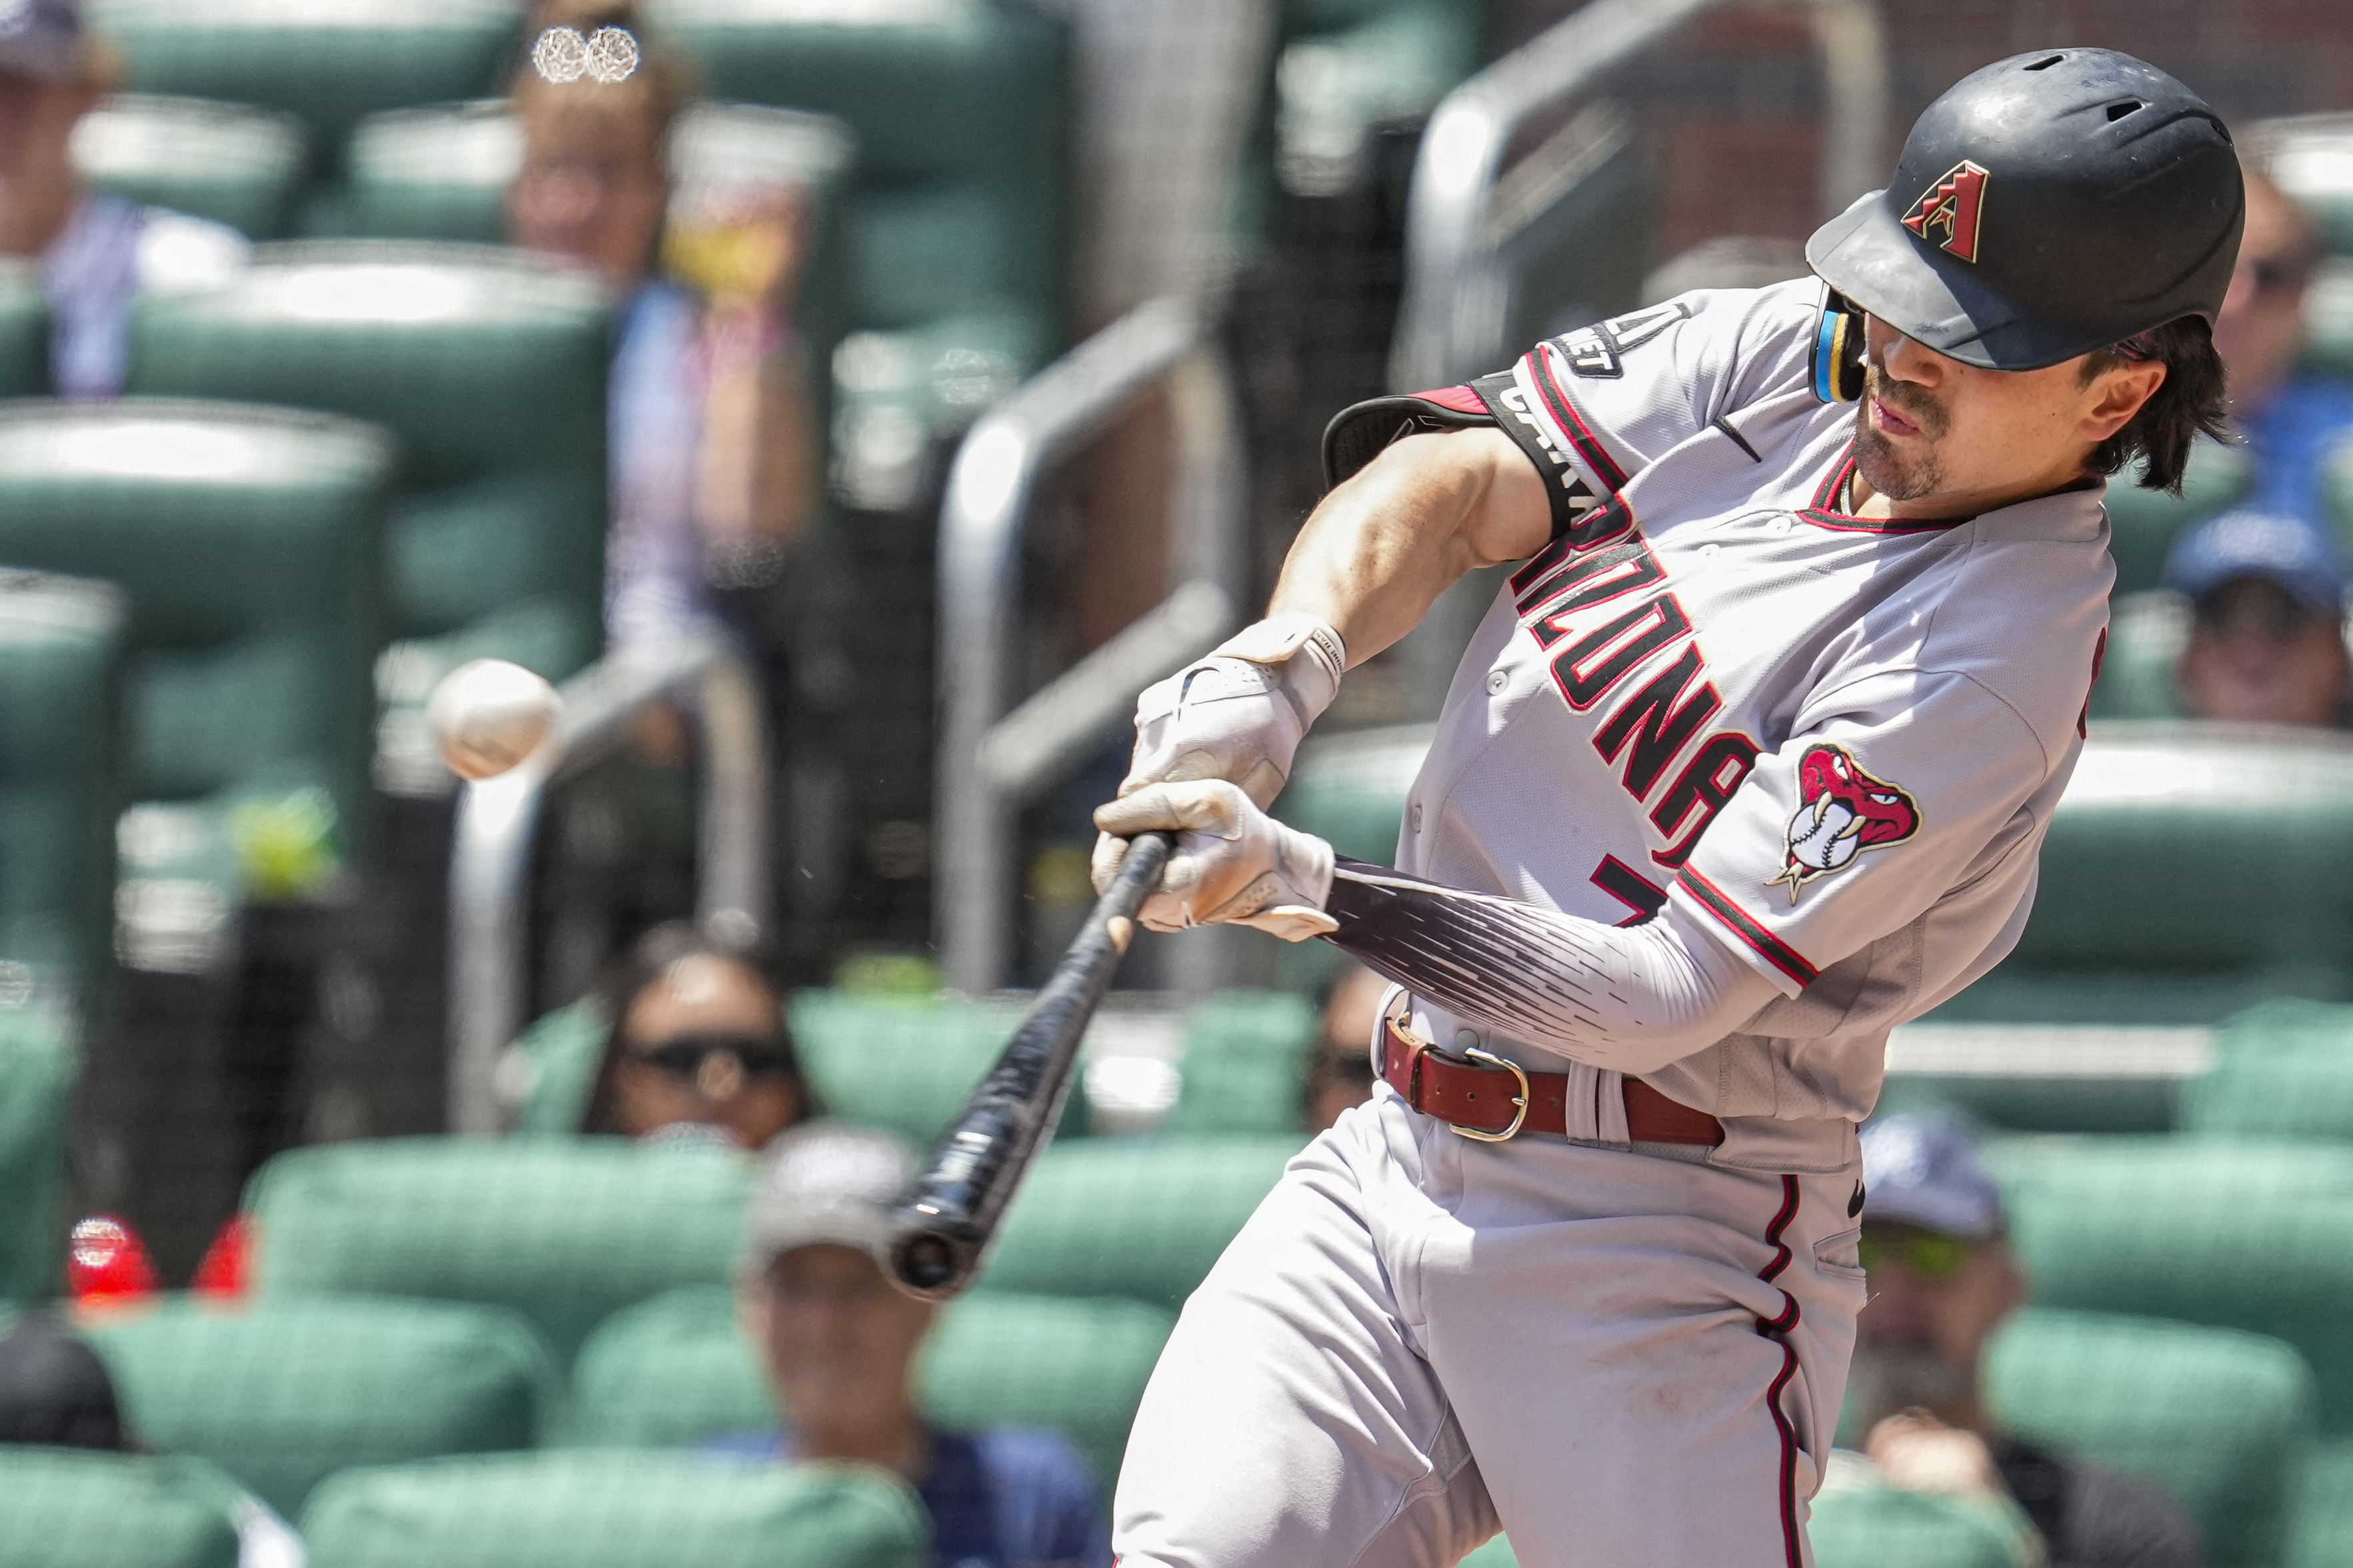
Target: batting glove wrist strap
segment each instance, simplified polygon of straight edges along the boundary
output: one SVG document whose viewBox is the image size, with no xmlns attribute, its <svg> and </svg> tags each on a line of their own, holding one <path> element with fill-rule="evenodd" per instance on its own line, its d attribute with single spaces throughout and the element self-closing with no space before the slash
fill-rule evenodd
<svg viewBox="0 0 2353 1568">
<path fill-rule="evenodd" d="M 1334 700 L 1345 659 L 1345 645 L 1336 630 L 1305 615 L 1277 617 L 1250 626 L 1198 662 L 1144 690 L 1136 708 L 1137 740 L 1123 795 L 1158 782 L 1222 779 L 1234 783 L 1260 805 L 1269 805 L 1282 787 L 1305 731 Z"/>
</svg>

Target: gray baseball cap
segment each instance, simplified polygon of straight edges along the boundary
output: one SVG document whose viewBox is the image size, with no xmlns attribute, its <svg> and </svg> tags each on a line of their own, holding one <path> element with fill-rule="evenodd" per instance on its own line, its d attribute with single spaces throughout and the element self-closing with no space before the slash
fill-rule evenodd
<svg viewBox="0 0 2353 1568">
<path fill-rule="evenodd" d="M 832 1244 L 860 1248 L 881 1258 L 888 1241 L 890 1211 L 909 1189 L 914 1175 L 914 1154 L 908 1145 L 887 1132 L 822 1121 L 795 1129 L 777 1138 L 763 1163 L 748 1207 L 741 1266 L 749 1272 L 761 1271 L 783 1253 L 811 1245 Z"/>
<path fill-rule="evenodd" d="M 1902 1224 L 1963 1240 L 1986 1240 L 2001 1234 L 2005 1226 L 1999 1190 L 1978 1157 L 1974 1137 L 1958 1120 L 1944 1114 L 1897 1113 L 1873 1122 L 1860 1134 L 1866 1196 L 1862 1217 L 1869 1222 Z"/>
<path fill-rule="evenodd" d="M 71 80 L 82 70 L 84 35 L 81 18 L 81 0 L 0 0 L 0 70 L 51 82 Z"/>
</svg>

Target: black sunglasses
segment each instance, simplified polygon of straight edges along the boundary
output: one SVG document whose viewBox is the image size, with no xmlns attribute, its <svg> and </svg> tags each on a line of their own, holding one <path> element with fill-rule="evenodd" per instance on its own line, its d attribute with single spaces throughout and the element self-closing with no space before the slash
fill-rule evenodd
<svg viewBox="0 0 2353 1568">
<path fill-rule="evenodd" d="M 693 1079 L 710 1057 L 722 1054 L 733 1057 L 748 1076 L 797 1077 L 797 1066 L 790 1047 L 779 1037 L 728 1034 L 694 1034 L 673 1037 L 650 1045 L 628 1047 L 629 1058 L 680 1079 Z"/>
</svg>

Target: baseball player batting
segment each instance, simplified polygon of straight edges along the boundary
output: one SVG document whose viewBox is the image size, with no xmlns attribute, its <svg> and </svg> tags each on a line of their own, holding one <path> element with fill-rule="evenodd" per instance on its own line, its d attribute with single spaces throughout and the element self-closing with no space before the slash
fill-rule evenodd
<svg viewBox="0 0 2353 1568">
<path fill-rule="evenodd" d="M 2221 426 L 2224 374 L 2209 339 L 2239 243 L 2242 184 L 2228 131 L 2181 83 L 2120 53 L 2056 48 L 1989 65 L 1947 90 L 1914 127 L 1892 181 L 1811 237 L 1811 279 L 1756 290 L 1701 291 L 1538 344 L 1505 374 L 1344 412 L 1325 438 L 1334 489 L 1301 531 L 1265 619 L 1141 700 L 1133 773 L 1097 816 L 1108 868 L 1130 834 L 1176 829 L 1178 845 L 1142 918 L 1159 930 L 1230 920 L 1341 946 L 1396 983 L 1375 1049 L 1383 1089 L 1300 1154 L 1187 1307 L 1144 1399 L 1116 1494 L 1114 1547 L 1129 1568 L 1376 1568 L 1451 1563 L 1501 1528 L 1530 1568 L 1799 1568 L 1864 1293 L 1857 1126 L 1879 1094 L 1887 1031 L 1969 985 L 2013 945 L 2032 900 L 2039 845 L 2077 757 L 2113 581 L 2103 482 L 2137 457 L 2152 487 L 2177 488 L 2192 437 Z M 1520 561 L 1464 654 L 1404 817 L 1395 870 L 1354 863 L 1263 813 L 1346 668 L 1395 643 L 1467 569 Z"/>
</svg>

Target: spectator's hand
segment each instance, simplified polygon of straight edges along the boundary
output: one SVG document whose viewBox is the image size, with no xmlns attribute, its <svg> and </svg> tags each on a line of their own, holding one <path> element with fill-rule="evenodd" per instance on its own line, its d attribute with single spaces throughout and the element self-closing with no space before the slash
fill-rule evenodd
<svg viewBox="0 0 2353 1568">
<path fill-rule="evenodd" d="M 1924 1411 L 1915 1409 L 1885 1417 L 1871 1429 L 1863 1448 L 1891 1484 L 1902 1489 L 1959 1496 L 2007 1493 L 1987 1445 L 1976 1433 L 1946 1426 Z"/>
</svg>

